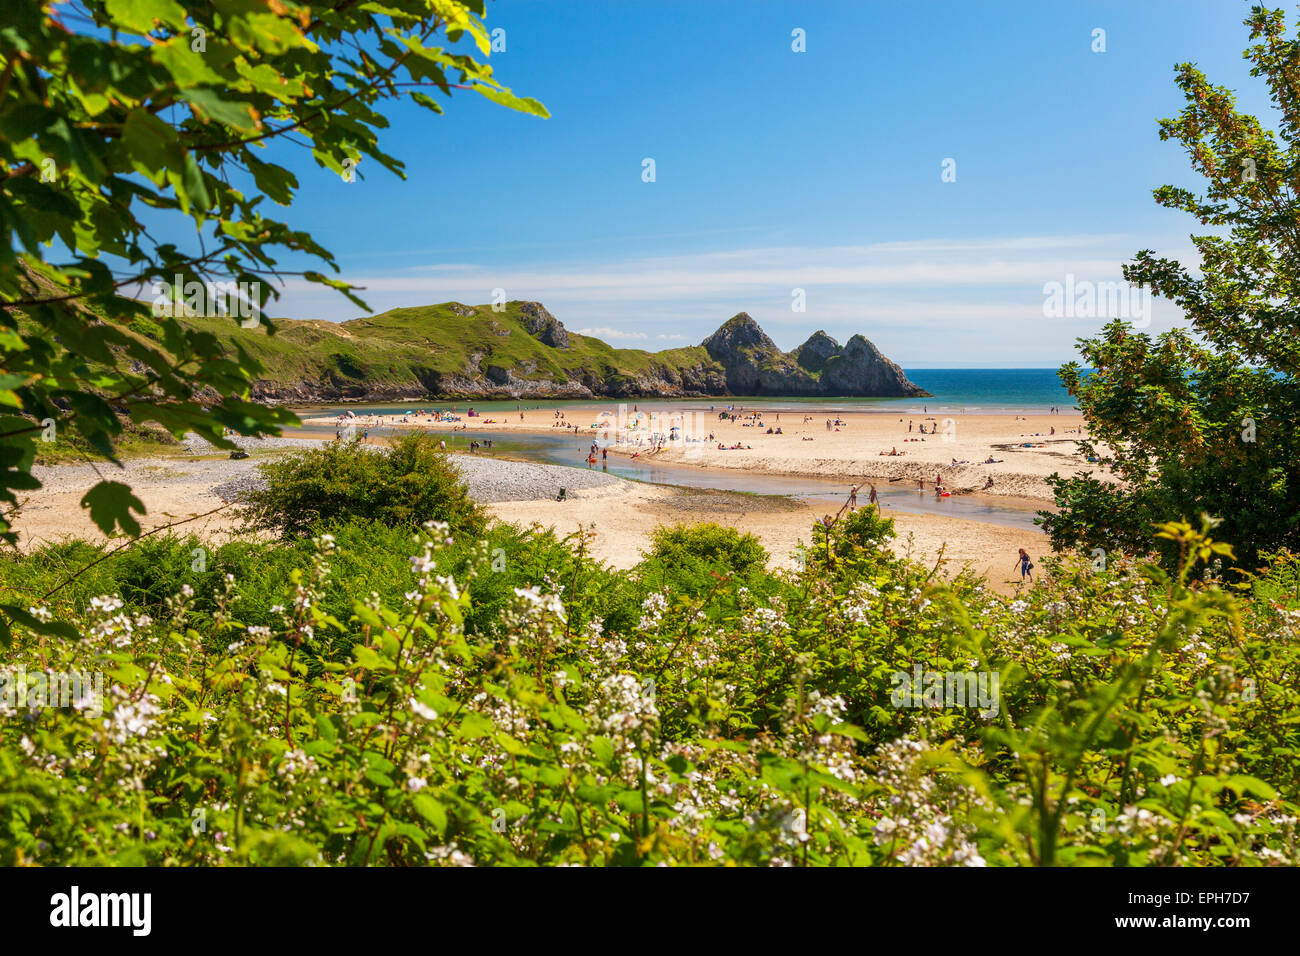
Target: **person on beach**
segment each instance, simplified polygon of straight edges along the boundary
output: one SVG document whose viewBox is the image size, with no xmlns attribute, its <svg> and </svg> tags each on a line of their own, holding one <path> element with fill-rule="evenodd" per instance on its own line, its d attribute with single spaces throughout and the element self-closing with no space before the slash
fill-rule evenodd
<svg viewBox="0 0 1300 956">
<path fill-rule="evenodd" d="M 878 496 L 876 487 L 871 483 L 870 488 L 869 503 L 872 505 L 878 505 Z"/>
<path fill-rule="evenodd" d="M 1017 560 L 1021 574 L 1022 584 L 1027 577 L 1032 584 L 1032 570 L 1034 566 L 1028 553 L 1024 548 L 1020 548 Z"/>
<path fill-rule="evenodd" d="M 856 511 L 857 505 L 857 495 L 858 485 L 851 488 L 848 501 L 850 511 Z"/>
</svg>

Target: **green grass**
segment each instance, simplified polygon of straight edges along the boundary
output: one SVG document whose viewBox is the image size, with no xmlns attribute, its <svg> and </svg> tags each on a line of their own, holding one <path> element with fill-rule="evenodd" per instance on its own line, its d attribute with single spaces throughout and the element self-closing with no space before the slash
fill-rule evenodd
<svg viewBox="0 0 1300 956">
<path fill-rule="evenodd" d="M 371 391 L 387 387 L 422 388 L 433 394 L 452 390 L 451 381 L 457 377 L 478 378 L 489 365 L 509 369 L 516 377 L 559 384 L 596 378 L 609 383 L 649 375 L 656 370 L 721 369 L 701 346 L 677 348 L 658 353 L 613 347 L 599 339 L 570 332 L 570 347 L 561 349 L 544 344 L 525 327 L 520 302 L 509 302 L 501 313 L 486 305 L 474 306 L 472 315 L 460 315 L 456 303 L 398 309 L 337 324 L 319 320 L 273 319 L 274 335 L 264 325 L 245 330 L 232 318 L 184 318 L 187 326 L 213 334 L 229 349 L 244 348 L 264 366 L 263 380 L 276 384 L 317 383 L 338 388 Z M 140 319 L 131 325 L 134 332 L 157 341 L 157 329 L 148 319 Z"/>
<path fill-rule="evenodd" d="M 128 421 L 123 424 L 123 432 L 113 441 L 115 454 L 121 459 L 136 458 L 171 457 L 184 452 L 184 447 L 161 429 L 141 426 Z M 66 431 L 57 436 L 55 442 L 38 442 L 35 464 L 46 466 L 103 461 L 103 456 L 79 435 L 74 433 L 70 438 Z"/>
</svg>

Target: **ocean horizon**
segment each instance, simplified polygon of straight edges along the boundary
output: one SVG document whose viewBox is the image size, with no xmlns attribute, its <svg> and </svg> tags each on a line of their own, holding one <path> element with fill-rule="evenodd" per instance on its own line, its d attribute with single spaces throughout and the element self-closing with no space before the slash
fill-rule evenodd
<svg viewBox="0 0 1300 956">
<path fill-rule="evenodd" d="M 721 396 L 714 398 L 634 398 L 538 399 L 527 397 L 498 400 L 449 399 L 390 402 L 333 403 L 297 408 L 347 408 L 358 414 L 400 414 L 412 408 L 471 408 L 486 413 L 524 408 L 561 408 L 597 404 L 635 404 L 639 402 L 679 405 L 688 410 L 746 407 L 779 410 L 786 408 L 814 411 L 854 410 L 924 414 L 937 412 L 975 414 L 1045 413 L 1054 406 L 1065 412 L 1076 412 L 1074 401 L 1059 380 L 1057 367 L 1050 368 L 986 369 L 927 369 L 904 370 L 911 382 L 931 393 L 931 397 L 825 397 Z"/>
</svg>

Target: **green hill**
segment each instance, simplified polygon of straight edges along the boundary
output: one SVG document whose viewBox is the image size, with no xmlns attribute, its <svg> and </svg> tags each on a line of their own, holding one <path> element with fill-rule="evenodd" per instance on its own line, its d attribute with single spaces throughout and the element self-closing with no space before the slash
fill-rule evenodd
<svg viewBox="0 0 1300 956">
<path fill-rule="evenodd" d="M 783 354 L 746 313 L 734 317 L 700 345 L 657 352 L 615 348 L 597 338 L 570 332 L 538 302 L 510 301 L 500 312 L 487 305 L 467 306 L 457 302 L 397 309 L 340 323 L 317 320 L 276 319 L 274 336 L 262 325 L 246 329 L 232 318 L 185 318 L 185 324 L 213 333 L 233 351 L 236 342 L 259 360 L 266 370 L 252 393 L 257 400 L 270 403 L 394 400 L 439 397 L 485 398 L 492 397 L 582 398 L 587 397 L 861 394 L 924 395 L 864 339 L 857 335 L 842 349 L 820 331 L 802 349 L 817 346 L 817 362 L 799 361 L 800 350 Z M 137 333 L 156 338 L 148 319 L 132 324 Z M 855 369 L 852 374 L 831 375 L 836 370 Z"/>
</svg>

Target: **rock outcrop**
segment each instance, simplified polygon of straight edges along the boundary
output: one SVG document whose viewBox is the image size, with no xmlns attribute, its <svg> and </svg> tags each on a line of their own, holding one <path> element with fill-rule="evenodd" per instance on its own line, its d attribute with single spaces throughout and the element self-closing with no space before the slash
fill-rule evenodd
<svg viewBox="0 0 1300 956">
<path fill-rule="evenodd" d="M 909 381 L 901 368 L 882 354 L 872 343 L 859 334 L 854 334 L 838 354 L 829 357 L 821 377 L 828 394 L 921 397 L 929 394 Z"/>
<path fill-rule="evenodd" d="M 525 328 L 540 341 L 555 348 L 567 349 L 570 345 L 569 335 L 563 324 L 552 315 L 541 303 L 533 301 L 520 302 L 519 308 Z"/>
<path fill-rule="evenodd" d="M 789 353 L 783 353 L 750 316 L 742 311 L 702 342 L 703 349 L 723 368 L 728 391 L 739 395 L 881 397 L 921 397 L 929 395 L 909 380 L 899 366 L 887 358 L 863 336 L 855 334 L 843 348 L 823 331 L 816 332 L 800 347 Z"/>
<path fill-rule="evenodd" d="M 818 330 L 801 346 L 791 353 L 800 367 L 811 373 L 818 374 L 825 368 L 828 359 L 840 352 L 840 345 L 822 330 Z"/>
</svg>

